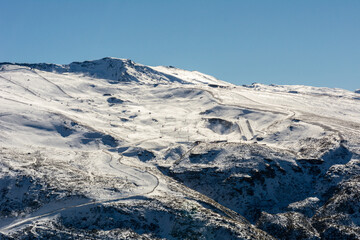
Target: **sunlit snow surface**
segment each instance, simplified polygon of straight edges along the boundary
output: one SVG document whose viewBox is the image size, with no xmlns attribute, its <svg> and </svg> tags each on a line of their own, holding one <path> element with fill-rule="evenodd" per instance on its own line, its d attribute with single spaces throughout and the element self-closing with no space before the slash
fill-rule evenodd
<svg viewBox="0 0 360 240">
<path fill-rule="evenodd" d="M 83 222 L 77 234 L 84 237 L 92 229 L 97 229 L 96 237 L 106 236 L 137 238 L 143 237 L 186 238 L 177 221 L 177 212 L 192 214 L 193 226 L 198 226 L 193 232 L 204 238 L 215 238 L 229 236 L 211 229 L 219 226 L 235 238 L 263 236 L 270 239 L 271 237 L 244 220 L 236 220 L 226 209 L 245 215 L 253 224 L 263 219 L 259 227 L 268 230 L 264 222 L 287 217 L 246 212 L 258 201 L 259 210 L 278 215 L 286 210 L 297 211 L 309 218 L 321 213 L 321 207 L 330 188 L 359 176 L 360 94 L 346 90 L 295 86 L 270 86 L 258 84 L 247 86 L 235 86 L 198 72 L 192 72 L 170 67 L 147 67 L 128 60 L 106 58 L 101 60 L 65 65 L 0 65 L 0 155 L 1 211 L 0 230 L 4 237 L 18 237 L 27 235 L 36 237 L 63 232 L 64 236 L 72 236 L 75 227 L 68 222 Z M 109 227 L 109 222 L 95 223 L 88 219 L 104 216 L 121 219 L 127 210 L 129 215 L 141 211 L 149 225 L 138 225 L 141 231 L 125 224 Z M 348 226 L 359 224 L 359 216 L 351 215 Z M 311 229 L 307 232 L 318 238 L 321 231 Z M 122 209 L 120 214 L 100 209 Z M 308 168 L 316 172 L 304 171 L 306 164 L 316 164 Z M 65 230 L 59 230 L 59 223 L 65 224 Z M 156 221 L 159 227 L 148 227 Z M 160 218 L 169 219 L 162 224 Z M 175 176 L 176 181 L 166 175 Z M 150 205 L 156 200 L 156 207 Z M 118 228 L 120 233 L 113 233 Z"/>
</svg>

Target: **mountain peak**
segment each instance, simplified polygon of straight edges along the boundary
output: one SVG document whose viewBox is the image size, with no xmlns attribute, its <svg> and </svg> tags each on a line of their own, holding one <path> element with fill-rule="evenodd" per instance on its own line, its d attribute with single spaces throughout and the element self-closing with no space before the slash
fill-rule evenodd
<svg viewBox="0 0 360 240">
<path fill-rule="evenodd" d="M 125 59 L 112 57 L 106 57 L 96 60 L 90 60 L 79 62 L 73 62 L 69 64 L 63 65 L 44 63 L 37 63 L 33 64 L 23 63 L 0 63 L 0 65 L 14 65 L 23 66 L 43 71 L 61 73 L 69 73 L 80 74 L 88 77 L 95 78 L 105 79 L 112 83 L 125 82 L 138 82 L 144 84 L 165 84 L 177 82 L 184 84 L 207 84 L 217 86 L 226 86 L 231 84 L 218 80 L 211 76 L 195 71 L 189 71 L 176 68 L 172 66 L 166 67 L 161 66 L 157 67 L 146 66 L 135 62 L 129 59 Z"/>
</svg>

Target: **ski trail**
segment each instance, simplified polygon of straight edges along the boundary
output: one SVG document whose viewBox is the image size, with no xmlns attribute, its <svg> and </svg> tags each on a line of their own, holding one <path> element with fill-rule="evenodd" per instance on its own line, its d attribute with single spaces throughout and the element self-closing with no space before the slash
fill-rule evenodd
<svg viewBox="0 0 360 240">
<path fill-rule="evenodd" d="M 4 99 L 8 101 L 19 103 L 24 105 L 33 106 L 31 104 L 24 102 L 12 99 L 11 99 L 4 97 L 0 96 L 0 98 Z"/>
<path fill-rule="evenodd" d="M 28 92 L 33 95 L 44 100 L 46 100 L 46 99 L 42 97 L 38 94 L 37 94 L 29 89 L 13 81 L 2 76 L 0 76 L 0 78 L 1 78 L 15 85 L 20 87 L 26 91 L 27 92 Z"/>
<path fill-rule="evenodd" d="M 250 120 L 246 120 L 246 123 L 249 131 L 253 138 L 254 134 L 255 135 L 252 127 L 249 121 Z"/>
<path fill-rule="evenodd" d="M 31 71 L 33 73 L 37 75 L 44 80 L 49 83 L 56 87 L 57 89 L 65 95 L 70 98 L 75 98 L 73 97 L 67 93 L 58 85 L 54 83 L 48 79 L 43 76 L 35 70 L 28 70 Z"/>
<path fill-rule="evenodd" d="M 261 106 L 269 106 L 274 107 L 281 108 L 285 111 L 281 112 L 270 110 L 265 110 L 251 106 L 251 107 L 247 106 L 243 106 L 236 104 L 231 104 L 225 103 L 219 98 L 211 91 L 206 89 L 196 88 L 197 89 L 205 91 L 212 95 L 219 105 L 228 106 L 240 107 L 248 109 L 253 109 L 253 110 L 269 112 L 277 114 L 286 114 L 287 111 L 287 115 L 284 119 L 278 120 L 274 122 L 269 126 L 268 125 L 265 129 L 259 130 L 266 133 L 267 131 L 276 126 L 287 120 L 294 119 L 296 115 L 301 121 L 323 128 L 325 130 L 335 133 L 340 137 L 340 141 L 344 140 L 342 133 L 338 130 L 337 130 L 330 126 L 331 122 L 339 128 L 351 129 L 351 131 L 360 133 L 360 131 L 349 127 L 344 126 L 344 120 L 337 124 L 333 122 L 338 120 L 336 119 L 328 118 L 305 112 L 300 111 L 298 112 L 302 114 L 298 114 L 293 110 L 291 110 L 286 107 L 282 105 L 271 105 L 257 102 L 247 97 L 241 96 Z M 360 129 L 360 125 L 356 125 L 359 127 Z M 351 123 L 354 125 L 356 123 Z M 347 125 L 351 125 L 350 123 Z"/>
</svg>

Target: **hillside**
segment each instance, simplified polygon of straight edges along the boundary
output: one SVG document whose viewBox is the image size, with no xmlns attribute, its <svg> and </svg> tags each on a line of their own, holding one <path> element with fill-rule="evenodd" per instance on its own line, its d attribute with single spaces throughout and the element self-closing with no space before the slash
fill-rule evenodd
<svg viewBox="0 0 360 240">
<path fill-rule="evenodd" d="M 0 239 L 138 239 L 360 239 L 360 93 L 340 89 L 318 88 L 306 86 L 284 86 L 256 84 L 237 86 L 198 72 L 163 66 L 155 67 L 142 65 L 126 59 L 104 58 L 96 61 L 74 62 L 68 65 L 0 63 Z"/>
</svg>

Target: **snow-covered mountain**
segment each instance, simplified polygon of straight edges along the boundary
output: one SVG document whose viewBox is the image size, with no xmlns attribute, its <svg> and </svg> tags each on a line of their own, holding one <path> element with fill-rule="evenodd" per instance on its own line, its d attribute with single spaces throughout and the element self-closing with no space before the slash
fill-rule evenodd
<svg viewBox="0 0 360 240">
<path fill-rule="evenodd" d="M 360 239 L 360 99 L 358 91 L 300 86 L 284 86 L 255 84 L 236 86 L 195 71 L 188 71 L 172 67 L 152 67 L 117 58 L 104 58 L 96 61 L 75 62 L 68 65 L 0 63 L 0 239 L 251 239 Z"/>
</svg>

